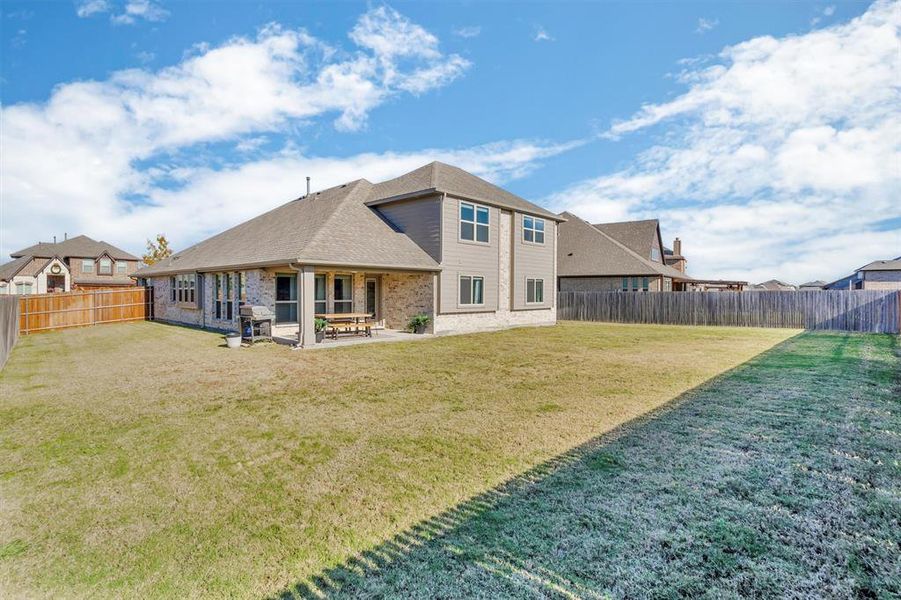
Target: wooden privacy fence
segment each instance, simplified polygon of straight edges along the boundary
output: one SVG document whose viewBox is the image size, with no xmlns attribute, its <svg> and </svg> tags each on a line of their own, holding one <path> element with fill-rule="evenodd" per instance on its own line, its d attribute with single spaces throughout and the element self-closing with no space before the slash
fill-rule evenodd
<svg viewBox="0 0 901 600">
<path fill-rule="evenodd" d="M 16 343 L 19 331 L 18 310 L 18 303 L 15 296 L 0 296 L 0 370 L 4 366 L 12 349 Z"/>
<path fill-rule="evenodd" d="M 685 292 L 558 292 L 558 318 L 565 320 L 603 321 L 607 322 L 793 328 L 889 333 L 901 333 L 901 291 L 831 291 Z"/>
<path fill-rule="evenodd" d="M 131 287 L 123 289 L 102 289 L 65 293 L 19 296 L 19 332 L 23 334 L 106 323 L 151 319 L 153 315 L 152 294 L 152 287 Z"/>
</svg>

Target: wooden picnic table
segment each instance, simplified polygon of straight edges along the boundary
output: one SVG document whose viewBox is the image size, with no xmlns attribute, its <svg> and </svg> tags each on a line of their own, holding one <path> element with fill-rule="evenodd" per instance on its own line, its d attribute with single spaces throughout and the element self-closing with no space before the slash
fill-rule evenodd
<svg viewBox="0 0 901 600">
<path fill-rule="evenodd" d="M 372 313 L 354 312 L 350 312 L 348 313 L 320 313 L 314 314 L 315 317 L 324 319 L 328 321 L 351 321 L 358 322 L 362 319 L 366 319 L 372 316 Z"/>
</svg>

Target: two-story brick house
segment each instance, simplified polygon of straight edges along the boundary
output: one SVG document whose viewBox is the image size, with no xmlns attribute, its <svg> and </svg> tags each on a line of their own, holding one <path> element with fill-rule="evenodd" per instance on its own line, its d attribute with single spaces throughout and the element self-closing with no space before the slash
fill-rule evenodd
<svg viewBox="0 0 901 600">
<path fill-rule="evenodd" d="M 136 285 L 132 276 L 138 268 L 139 258 L 108 243 L 94 240 L 84 234 L 58 242 L 41 242 L 11 254 L 13 261 L 0 266 L 0 294 L 27 294 L 65 292 L 80 289 L 107 288 Z"/>
<path fill-rule="evenodd" d="M 397 178 L 374 184 L 364 178 L 305 196 L 240 224 L 136 273 L 154 287 L 155 318 L 222 330 L 238 329 L 237 307 L 242 303 L 267 306 L 274 312 L 278 329 L 297 331 L 302 345 L 312 342 L 315 314 L 366 312 L 392 329 L 403 329 L 414 314 L 428 314 L 432 333 L 445 333 L 555 323 L 556 233 L 561 217 L 456 167 L 434 162 Z"/>
</svg>

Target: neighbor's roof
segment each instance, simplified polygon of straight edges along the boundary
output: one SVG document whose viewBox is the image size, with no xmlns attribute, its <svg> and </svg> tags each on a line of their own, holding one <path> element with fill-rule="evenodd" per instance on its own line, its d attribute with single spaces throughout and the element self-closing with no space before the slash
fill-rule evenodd
<svg viewBox="0 0 901 600">
<path fill-rule="evenodd" d="M 424 193 L 444 193 L 487 204 L 540 216 L 555 220 L 561 220 L 559 216 L 510 192 L 455 166 L 436 161 L 399 177 L 376 184 L 371 191 L 367 204 L 373 206 Z"/>
<path fill-rule="evenodd" d="M 595 226 L 568 212 L 564 212 L 560 215 L 567 220 L 559 226 L 558 245 L 558 276 L 596 276 L 664 276 L 683 281 L 692 281 L 691 277 L 671 267 L 647 259 Z"/>
<path fill-rule="evenodd" d="M 267 266 L 298 262 L 312 264 L 349 265 L 420 270 L 439 270 L 437 262 L 406 235 L 400 232 L 365 204 L 375 186 L 368 181 L 360 179 L 294 200 L 218 234 L 152 265 L 138 270 L 133 276 L 142 277 L 179 272 Z"/>
<path fill-rule="evenodd" d="M 660 224 L 657 219 L 646 220 L 593 224 L 596 228 L 623 244 L 633 251 L 643 257 L 650 257 L 652 248 L 657 238 L 656 235 Z"/>
<path fill-rule="evenodd" d="M 806 288 L 811 287 L 820 288 L 828 283 L 824 281 L 820 280 L 815 280 L 804 283 L 799 286 L 801 288 Z"/>
<path fill-rule="evenodd" d="M 880 260 L 874 261 L 858 269 L 858 271 L 888 271 L 901 270 L 901 257 L 890 260 Z"/>
<path fill-rule="evenodd" d="M 749 289 L 766 290 L 775 291 L 782 290 L 791 290 L 798 289 L 793 285 L 780 280 L 772 279 L 760 283 L 749 286 Z"/>
<path fill-rule="evenodd" d="M 80 235 L 58 243 L 46 242 L 40 242 L 27 248 L 14 252 L 10 256 L 16 258 L 26 256 L 30 256 L 42 258 L 50 258 L 57 256 L 64 258 L 72 257 L 95 258 L 106 252 L 111 258 L 119 260 L 139 260 L 137 257 L 110 244 L 102 241 L 97 241 L 84 235 Z"/>
<path fill-rule="evenodd" d="M 5 281 L 9 281 L 22 270 L 27 265 L 31 263 L 33 257 L 29 255 L 30 256 L 22 256 L 15 259 L 0 266 L 0 280 Z"/>
</svg>

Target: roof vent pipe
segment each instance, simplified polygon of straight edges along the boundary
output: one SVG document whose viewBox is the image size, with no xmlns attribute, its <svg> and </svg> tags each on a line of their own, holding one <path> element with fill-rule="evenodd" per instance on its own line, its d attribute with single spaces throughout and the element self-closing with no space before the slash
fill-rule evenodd
<svg viewBox="0 0 901 600">
<path fill-rule="evenodd" d="M 67 239 L 67 232 L 64 232 L 64 241 L 68 240 Z"/>
<path fill-rule="evenodd" d="M 57 238 L 55 234 L 53 237 L 53 243 L 56 244 L 57 242 Z"/>
<path fill-rule="evenodd" d="M 311 191 L 311 177 L 307 175 L 306 180 L 306 195 L 309 196 Z"/>
</svg>

